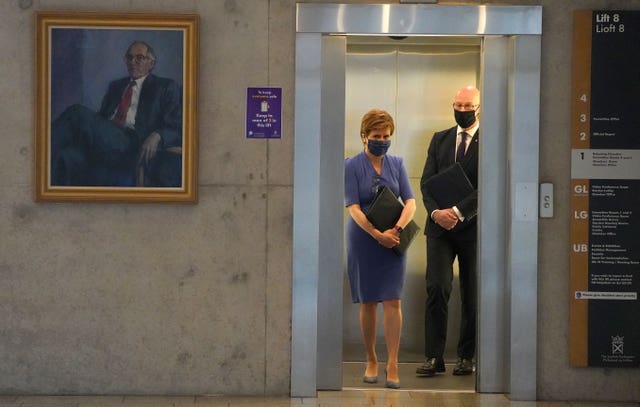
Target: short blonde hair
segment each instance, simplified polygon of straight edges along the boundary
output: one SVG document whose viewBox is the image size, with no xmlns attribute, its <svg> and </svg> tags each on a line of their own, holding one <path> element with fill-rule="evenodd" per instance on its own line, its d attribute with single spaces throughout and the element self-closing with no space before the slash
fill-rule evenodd
<svg viewBox="0 0 640 407">
<path fill-rule="evenodd" d="M 395 127 L 394 121 L 391 115 L 387 112 L 381 109 L 374 108 L 369 111 L 363 116 L 361 124 L 361 135 L 366 136 L 373 130 L 389 128 L 391 136 L 394 133 Z"/>
</svg>

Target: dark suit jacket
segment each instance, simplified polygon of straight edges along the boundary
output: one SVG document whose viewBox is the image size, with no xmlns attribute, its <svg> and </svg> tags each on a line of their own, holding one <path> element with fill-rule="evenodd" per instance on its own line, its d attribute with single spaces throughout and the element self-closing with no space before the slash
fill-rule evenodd
<svg viewBox="0 0 640 407">
<path fill-rule="evenodd" d="M 165 148 L 182 145 L 182 104 L 180 87 L 172 79 L 164 78 L 149 74 L 142 85 L 135 122 L 136 145 L 140 145 L 154 131 L 158 132 L 162 139 L 161 147 Z M 115 111 L 130 79 L 126 77 L 110 83 L 99 110 L 100 115 L 109 119 Z"/>
<path fill-rule="evenodd" d="M 425 235 L 433 237 L 439 237 L 446 233 L 450 233 L 461 239 L 472 240 L 476 238 L 477 190 L 478 168 L 478 151 L 479 129 L 475 134 L 470 143 L 464 158 L 460 163 L 475 189 L 473 192 L 455 205 L 465 217 L 464 221 L 457 224 L 455 228 L 448 232 L 433 221 L 430 216 L 433 211 L 440 208 L 425 186 L 425 182 L 432 176 L 454 164 L 455 156 L 457 125 L 449 129 L 435 133 L 429 146 L 427 158 L 421 179 L 421 190 L 424 204 L 428 213 L 425 229 Z"/>
</svg>

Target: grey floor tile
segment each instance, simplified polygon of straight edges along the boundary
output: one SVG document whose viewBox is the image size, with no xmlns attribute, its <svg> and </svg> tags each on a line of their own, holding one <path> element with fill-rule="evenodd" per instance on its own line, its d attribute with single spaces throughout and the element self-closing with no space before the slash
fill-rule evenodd
<svg viewBox="0 0 640 407">
<path fill-rule="evenodd" d="M 18 397 L 16 396 L 0 396 L 0 407 L 13 407 L 18 406 L 17 401 Z"/>
<path fill-rule="evenodd" d="M 78 407 L 78 397 L 72 396 L 49 396 L 45 397 L 39 396 L 19 396 L 16 402 L 16 406 L 23 407 Z"/>
<path fill-rule="evenodd" d="M 253 397 L 235 397 L 231 398 L 227 398 L 229 403 L 229 407 L 257 407 L 261 406 L 278 407 L 289 407 L 291 404 L 291 399 L 287 397 L 261 397 L 257 398 Z"/>
<path fill-rule="evenodd" d="M 125 396 L 119 395 L 114 395 L 110 396 L 74 396 L 73 398 L 76 403 L 77 407 L 122 407 Z"/>
<path fill-rule="evenodd" d="M 229 397 L 217 396 L 199 396 L 195 398 L 194 406 L 199 407 L 229 407 Z"/>
<path fill-rule="evenodd" d="M 77 398 L 79 407 L 122 407 L 124 402 L 125 396 L 79 396 Z"/>
<path fill-rule="evenodd" d="M 144 396 L 126 396 L 123 400 L 122 407 L 177 407 L 194 406 L 195 404 L 196 397 L 192 396 L 156 396 L 152 397 Z"/>
</svg>

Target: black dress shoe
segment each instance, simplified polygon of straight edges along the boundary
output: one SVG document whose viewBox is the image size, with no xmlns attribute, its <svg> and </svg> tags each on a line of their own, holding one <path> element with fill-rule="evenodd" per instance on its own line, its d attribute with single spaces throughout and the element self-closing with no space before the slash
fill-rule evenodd
<svg viewBox="0 0 640 407">
<path fill-rule="evenodd" d="M 445 372 L 445 368 L 443 360 L 439 360 L 435 358 L 427 358 L 424 364 L 416 369 L 416 376 L 421 377 L 430 377 L 434 376 L 438 373 Z"/>
<path fill-rule="evenodd" d="M 473 373 L 473 364 L 472 360 L 464 358 L 458 358 L 457 362 L 453 370 L 453 375 L 469 375 Z"/>
</svg>

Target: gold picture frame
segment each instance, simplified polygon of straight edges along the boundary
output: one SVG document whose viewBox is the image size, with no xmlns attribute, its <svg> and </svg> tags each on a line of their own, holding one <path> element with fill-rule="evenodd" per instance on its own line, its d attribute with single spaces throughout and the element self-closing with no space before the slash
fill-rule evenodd
<svg viewBox="0 0 640 407">
<path fill-rule="evenodd" d="M 41 11 L 35 13 L 36 38 L 35 141 L 35 201 L 174 202 L 196 203 L 197 198 L 197 102 L 198 16 L 193 14 L 165 14 L 66 12 Z"/>
</svg>

